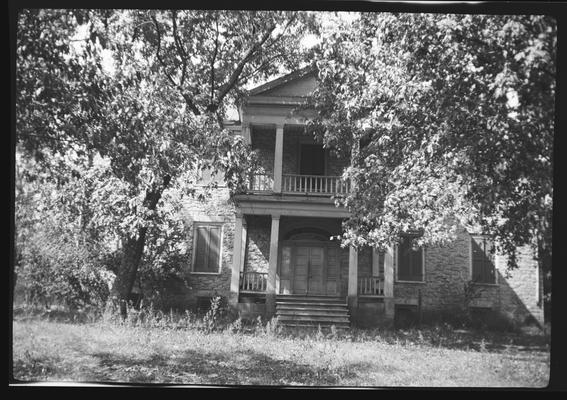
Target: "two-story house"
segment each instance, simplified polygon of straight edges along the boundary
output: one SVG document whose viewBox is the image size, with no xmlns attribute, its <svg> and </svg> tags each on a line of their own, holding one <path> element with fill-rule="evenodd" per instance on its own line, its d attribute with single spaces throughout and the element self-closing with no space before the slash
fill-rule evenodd
<svg viewBox="0 0 567 400">
<path fill-rule="evenodd" d="M 489 240 L 462 229 L 456 241 L 449 246 L 414 250 L 404 242 L 382 253 L 370 248 L 343 248 L 332 237 L 341 233 L 341 221 L 350 216 L 348 210 L 336 206 L 332 196 L 348 193 L 350 187 L 339 178 L 350 160 L 339 158 L 332 150 L 323 148 L 304 128 L 311 114 L 297 109 L 316 86 L 316 71 L 307 68 L 269 82 L 250 91 L 240 110 L 240 122 L 230 127 L 245 138 L 258 153 L 264 173 L 250 177 L 248 191 L 229 198 L 228 190 L 221 184 L 209 202 L 187 202 L 184 213 L 188 235 L 188 260 L 186 280 L 190 289 L 179 296 L 181 303 L 196 304 L 215 295 L 221 295 L 245 318 L 278 316 L 280 322 L 292 325 L 315 323 L 340 326 L 358 325 L 363 326 L 390 324 L 396 314 L 408 310 L 430 313 L 455 310 L 467 301 L 466 307 L 495 311 L 521 323 L 530 320 L 543 322 L 542 279 L 537 263 L 527 249 L 520 251 L 519 268 L 507 277 L 505 257 L 491 254 Z M 481 291 L 476 298 L 466 298 L 465 287 L 472 279 Z"/>
</svg>

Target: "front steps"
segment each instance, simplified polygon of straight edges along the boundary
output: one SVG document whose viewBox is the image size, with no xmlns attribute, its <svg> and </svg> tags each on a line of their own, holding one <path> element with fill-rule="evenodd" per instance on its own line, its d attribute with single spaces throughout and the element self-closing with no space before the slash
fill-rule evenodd
<svg viewBox="0 0 567 400">
<path fill-rule="evenodd" d="M 280 325 L 287 327 L 329 327 L 334 326 L 341 329 L 348 329 L 350 326 L 350 318 L 347 305 L 345 299 L 339 297 L 317 296 L 287 295 L 278 295 L 276 298 L 276 316 Z"/>
</svg>

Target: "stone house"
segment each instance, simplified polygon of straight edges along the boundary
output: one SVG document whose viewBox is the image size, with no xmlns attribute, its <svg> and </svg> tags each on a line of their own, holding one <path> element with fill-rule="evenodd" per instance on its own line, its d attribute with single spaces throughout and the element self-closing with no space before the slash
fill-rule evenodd
<svg viewBox="0 0 567 400">
<path fill-rule="evenodd" d="M 172 293 L 180 304 L 196 306 L 216 295 L 226 298 L 230 306 L 244 318 L 277 316 L 280 322 L 290 325 L 319 324 L 370 326 L 391 324 L 396 315 L 411 312 L 431 315 L 470 308 L 481 313 L 491 310 L 520 323 L 531 321 L 543 322 L 543 293 L 542 276 L 537 263 L 527 249 L 521 249 L 518 269 L 507 275 L 505 257 L 490 253 L 491 241 L 461 229 L 455 242 L 448 246 L 413 250 L 405 242 L 383 253 L 370 248 L 341 248 L 338 242 L 329 238 L 341 233 L 341 221 L 349 216 L 348 210 L 336 207 L 331 196 L 347 192 L 350 187 L 339 178 L 349 161 L 340 158 L 317 143 L 303 128 L 310 115 L 308 111 L 297 112 L 297 108 L 316 86 L 315 71 L 306 68 L 252 89 L 240 110 L 240 121 L 229 126 L 258 152 L 263 172 L 250 177 L 248 192 L 229 197 L 228 189 L 221 183 L 207 202 L 187 201 L 184 211 L 188 240 L 188 264 L 185 279 L 187 289 Z M 477 294 L 471 296 L 466 288 Z"/>
</svg>

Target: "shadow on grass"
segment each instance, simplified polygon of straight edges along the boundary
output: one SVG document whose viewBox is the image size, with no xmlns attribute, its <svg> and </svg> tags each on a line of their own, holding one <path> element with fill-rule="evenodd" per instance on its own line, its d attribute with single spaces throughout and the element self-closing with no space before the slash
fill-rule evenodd
<svg viewBox="0 0 567 400">
<path fill-rule="evenodd" d="M 124 382 L 137 383 L 230 385 L 285 386 L 329 386 L 338 385 L 341 380 L 356 377 L 356 371 L 370 368 L 370 363 L 357 363 L 334 370 L 325 366 L 317 367 L 288 360 L 276 359 L 260 352 L 238 351 L 229 354 L 221 352 L 200 352 L 192 350 L 184 351 L 183 356 L 169 357 L 161 355 L 155 355 L 145 358 L 134 358 L 121 356 L 113 353 L 105 352 L 93 354 L 99 359 L 100 370 L 93 371 L 93 378 L 98 382 Z"/>
</svg>

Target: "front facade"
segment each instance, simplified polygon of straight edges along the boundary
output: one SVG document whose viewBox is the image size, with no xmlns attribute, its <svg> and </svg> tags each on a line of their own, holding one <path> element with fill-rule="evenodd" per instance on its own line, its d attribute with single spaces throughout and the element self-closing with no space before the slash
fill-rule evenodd
<svg viewBox="0 0 567 400">
<path fill-rule="evenodd" d="M 349 323 L 360 326 L 389 325 L 397 314 L 411 309 L 421 314 L 456 310 L 463 306 L 481 310 L 493 310 L 521 323 L 531 320 L 543 323 L 542 279 L 536 262 L 530 254 L 522 249 L 518 268 L 508 277 L 505 272 L 506 259 L 490 252 L 491 242 L 462 229 L 451 246 L 413 250 L 405 242 L 382 253 L 370 248 L 341 248 L 338 241 L 330 239 L 341 233 L 341 222 L 350 215 L 347 209 L 336 207 L 332 197 L 347 193 L 351 187 L 339 177 L 350 162 L 317 144 L 304 128 L 310 116 L 309 111 L 296 111 L 316 85 L 315 71 L 304 69 L 253 89 L 241 109 L 241 122 L 232 128 L 246 139 L 259 154 L 262 171 L 250 177 L 247 191 L 229 198 L 228 190 L 221 183 L 207 202 L 190 201 L 186 204 L 184 214 L 188 235 L 188 266 L 185 291 L 178 294 L 180 303 L 193 304 L 215 295 L 225 296 L 232 308 L 245 318 L 278 316 L 278 303 L 283 310 L 286 299 L 302 302 L 315 299 L 319 315 L 325 315 L 325 301 L 335 299 L 347 306 Z"/>
</svg>

